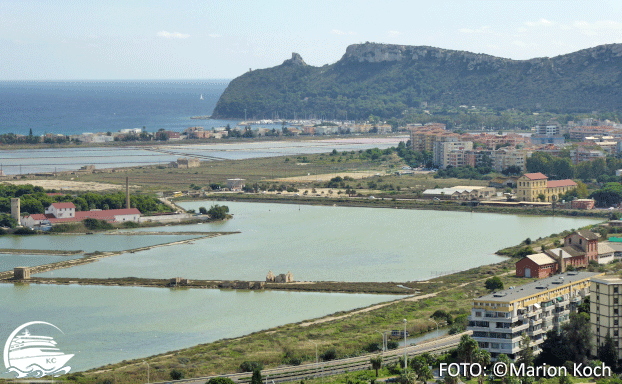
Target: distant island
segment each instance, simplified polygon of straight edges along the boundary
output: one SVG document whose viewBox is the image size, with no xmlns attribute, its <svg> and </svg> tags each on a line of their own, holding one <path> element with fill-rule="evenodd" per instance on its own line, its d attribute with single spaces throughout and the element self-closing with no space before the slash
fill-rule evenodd
<svg viewBox="0 0 622 384">
<path fill-rule="evenodd" d="M 341 59 L 335 63 L 319 67 L 307 65 L 299 54 L 293 53 L 292 58 L 275 67 L 250 71 L 232 81 L 220 98 L 212 115 L 213 118 L 303 118 L 311 116 L 329 119 L 365 119 L 372 115 L 384 118 L 400 117 L 409 109 L 424 108 L 428 105 L 441 105 L 449 111 L 472 106 L 478 106 L 500 111 L 514 108 L 523 111 L 542 111 L 558 113 L 615 112 L 622 110 L 622 44 L 603 45 L 551 58 L 536 58 L 528 60 L 513 60 L 481 54 L 423 46 L 412 46 L 366 43 L 349 46 Z"/>
</svg>

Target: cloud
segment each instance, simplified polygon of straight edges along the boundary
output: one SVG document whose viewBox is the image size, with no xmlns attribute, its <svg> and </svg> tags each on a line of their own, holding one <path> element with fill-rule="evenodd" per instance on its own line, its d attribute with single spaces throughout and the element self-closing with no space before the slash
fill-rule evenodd
<svg viewBox="0 0 622 384">
<path fill-rule="evenodd" d="M 173 32 L 161 31 L 157 33 L 157 36 L 169 39 L 185 39 L 190 37 L 190 35 L 188 34 L 183 34 L 179 32 Z"/>
<path fill-rule="evenodd" d="M 218 38 L 222 36 L 219 34 L 208 34 L 209 37 L 214 38 Z"/>
<path fill-rule="evenodd" d="M 336 29 L 334 29 L 330 32 L 333 34 L 340 35 L 356 35 L 356 33 L 352 31 L 347 32 Z"/>
<path fill-rule="evenodd" d="M 578 21 L 573 23 L 573 27 L 579 30 L 582 34 L 590 36 L 594 36 L 598 35 L 602 33 L 606 34 L 611 32 L 616 31 L 622 30 L 622 23 L 614 21 L 608 20 L 604 20 L 602 21 L 598 21 L 591 23 L 584 21 Z"/>
<path fill-rule="evenodd" d="M 402 33 L 398 31 L 392 30 L 393 31 L 388 31 L 388 34 L 392 36 L 397 36 L 402 34 Z"/>
<path fill-rule="evenodd" d="M 526 25 L 530 27 L 543 26 L 551 26 L 555 24 L 555 23 L 546 19 L 542 18 L 537 21 L 534 22 L 530 21 L 525 22 L 525 26 Z"/>
</svg>

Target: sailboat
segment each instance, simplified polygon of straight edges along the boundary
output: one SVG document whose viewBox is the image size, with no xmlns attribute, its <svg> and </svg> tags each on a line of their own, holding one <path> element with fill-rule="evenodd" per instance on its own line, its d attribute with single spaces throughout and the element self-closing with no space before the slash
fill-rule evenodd
<svg viewBox="0 0 622 384">
<path fill-rule="evenodd" d="M 200 96 L 200 100 L 204 100 L 202 93 Z"/>
</svg>

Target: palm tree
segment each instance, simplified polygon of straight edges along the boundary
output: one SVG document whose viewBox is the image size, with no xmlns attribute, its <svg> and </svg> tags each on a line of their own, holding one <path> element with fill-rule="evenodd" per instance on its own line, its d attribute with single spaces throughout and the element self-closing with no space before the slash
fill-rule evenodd
<svg viewBox="0 0 622 384">
<path fill-rule="evenodd" d="M 457 350 L 458 350 L 458 355 L 462 361 L 469 364 L 473 364 L 473 355 L 477 352 L 479 348 L 477 342 L 468 335 L 463 335 L 460 340 Z M 467 375 L 470 380 L 470 376 L 467 371 Z"/>
<path fill-rule="evenodd" d="M 381 356 L 376 356 L 378 357 L 374 357 L 370 358 L 370 362 L 372 367 L 376 372 L 376 377 L 378 377 L 378 372 L 379 370 L 382 366 L 383 361 Z"/>
</svg>

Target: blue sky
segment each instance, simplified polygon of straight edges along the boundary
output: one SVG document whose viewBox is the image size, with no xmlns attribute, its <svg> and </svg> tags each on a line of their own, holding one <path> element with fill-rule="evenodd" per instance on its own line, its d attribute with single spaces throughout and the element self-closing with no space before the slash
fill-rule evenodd
<svg viewBox="0 0 622 384">
<path fill-rule="evenodd" d="M 32 0 L 0 1 L 0 80 L 119 79 L 200 79 L 233 78 L 248 70 L 275 66 L 298 51 L 308 64 L 319 66 L 339 60 L 348 45 L 369 41 L 389 44 L 422 45 L 475 52 L 516 59 L 558 55 L 602 44 L 622 43 L 622 1 L 523 1 L 501 0 L 457 1 L 366 1 L 312 0 L 300 1 L 194 0 L 158 1 L 107 0 L 100 2 L 69 0 L 58 1 Z"/>
</svg>

